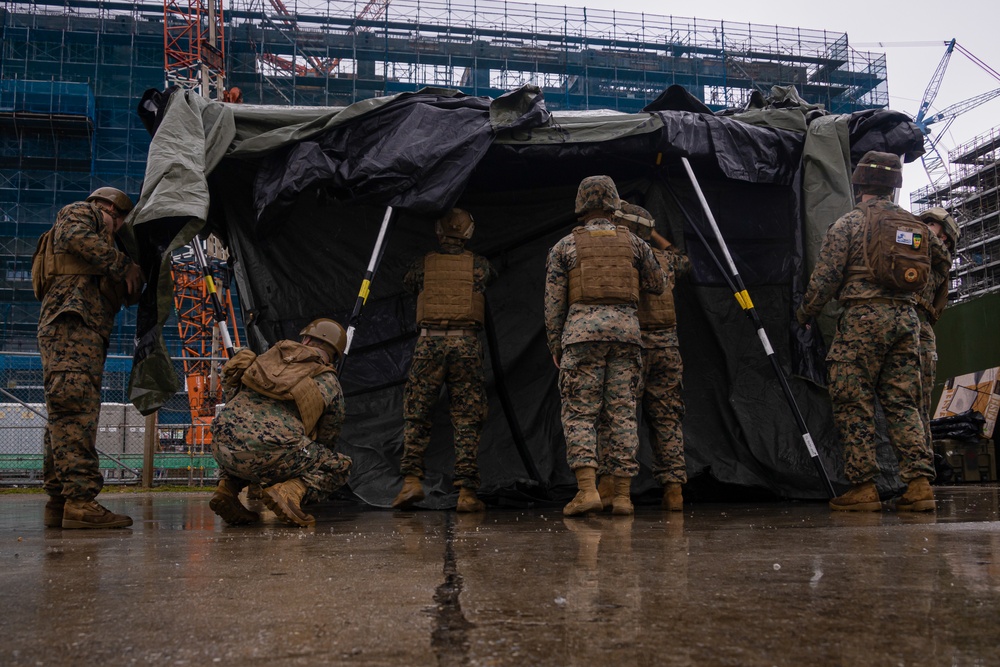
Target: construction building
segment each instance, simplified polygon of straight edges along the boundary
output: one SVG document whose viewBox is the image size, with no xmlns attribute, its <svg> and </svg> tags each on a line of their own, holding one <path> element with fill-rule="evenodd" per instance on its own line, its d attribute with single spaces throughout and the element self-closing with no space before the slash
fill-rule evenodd
<svg viewBox="0 0 1000 667">
<path fill-rule="evenodd" d="M 0 351 L 34 350 L 38 305 L 31 292 L 30 261 L 38 236 L 51 225 L 59 208 L 106 184 L 139 195 L 150 138 L 134 110 L 143 91 L 173 83 L 200 87 L 211 96 L 238 87 L 246 103 L 339 106 L 372 97 L 437 86 L 494 97 L 528 82 L 542 87 L 549 109 L 610 109 L 636 113 L 672 84 L 679 84 L 714 109 L 742 106 L 754 91 L 768 93 L 773 84 L 793 84 L 804 98 L 838 113 L 888 106 L 885 56 L 851 50 L 845 33 L 492 0 L 312 1 L 286 5 L 279 0 L 235 0 L 230 4 L 183 3 L 121 3 L 80 0 L 6 2 L 0 12 L 0 253 Z M 130 355 L 135 314 L 133 309 L 122 313 L 108 352 Z M 172 351 L 181 352 L 180 337 L 167 339 Z"/>
<path fill-rule="evenodd" d="M 948 178 L 914 192 L 911 196 L 911 210 L 917 213 L 937 204 L 947 208 L 958 222 L 961 232 L 954 259 L 951 276 L 951 301 L 962 301 L 1000 290 L 1000 127 L 996 127 L 950 151 L 948 155 L 949 169 Z"/>
</svg>

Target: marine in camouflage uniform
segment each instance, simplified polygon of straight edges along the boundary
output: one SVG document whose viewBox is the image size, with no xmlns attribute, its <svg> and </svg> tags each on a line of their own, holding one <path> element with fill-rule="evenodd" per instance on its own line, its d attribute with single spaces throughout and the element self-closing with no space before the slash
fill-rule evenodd
<svg viewBox="0 0 1000 667">
<path fill-rule="evenodd" d="M 639 317 L 642 342 L 642 371 L 638 394 L 646 421 L 652 428 L 653 476 L 664 488 L 663 507 L 677 512 L 683 508 L 681 485 L 687 481 L 683 444 L 682 422 L 685 406 L 681 395 L 683 366 L 679 346 L 672 294 L 677 278 L 691 270 L 688 257 L 654 230 L 654 221 L 650 213 L 643 208 L 623 201 L 621 205 L 622 217 L 631 231 L 655 247 L 653 252 L 664 274 L 665 288 L 661 295 L 640 294 Z M 601 465 L 598 470 L 601 480 L 599 491 L 606 510 L 610 506 L 613 492 L 605 449 L 608 424 L 607 416 L 602 414 L 598 424 L 598 439 Z"/>
<path fill-rule="evenodd" d="M 921 323 L 919 337 L 923 399 L 921 406 L 921 416 L 929 448 L 933 446 L 933 438 L 930 425 L 933 409 L 931 404 L 936 374 L 938 355 L 936 349 L 936 336 L 933 328 L 947 304 L 949 285 L 949 273 L 938 270 L 931 273 L 927 286 L 917 295 L 917 312 Z M 920 214 L 920 218 L 945 245 L 950 254 L 954 251 L 959 235 L 958 225 L 944 208 L 934 207 Z"/>
<path fill-rule="evenodd" d="M 603 411 L 608 417 L 607 467 L 615 482 L 614 513 L 631 514 L 630 481 L 638 472 L 637 458 L 636 394 L 640 380 L 642 341 L 636 307 L 640 290 L 658 294 L 664 290 L 664 275 L 647 243 L 613 221 L 621 204 L 614 183 L 607 175 L 584 178 L 578 189 L 576 211 L 584 225 L 554 244 L 547 257 L 544 311 L 547 344 L 559 371 L 559 385 L 562 402 L 561 414 L 569 465 L 577 478 L 579 493 L 563 510 L 568 517 L 603 508 L 594 480 L 598 462 L 596 422 Z M 587 243 L 587 255 L 598 279 L 589 284 L 570 275 L 586 275 L 578 267 L 578 237 Z M 579 298 L 570 292 L 581 289 Z"/>
<path fill-rule="evenodd" d="M 132 526 L 131 517 L 112 513 L 94 500 L 104 486 L 96 446 L 103 370 L 115 317 L 127 296 L 137 297 L 142 284 L 141 270 L 116 244 L 115 237 L 133 203 L 124 193 L 112 188 L 99 188 L 86 201 L 63 206 L 50 233 L 54 256 L 63 255 L 76 266 L 52 277 L 42 298 L 37 337 L 42 362 L 45 397 L 48 416 L 44 437 L 43 473 L 45 490 L 49 497 L 44 518 L 46 527 L 80 528 Z"/>
<path fill-rule="evenodd" d="M 424 458 L 431 436 L 433 410 L 444 384 L 448 393 L 455 451 L 454 485 L 459 489 L 457 512 L 481 512 L 485 506 L 474 494 L 481 484 L 477 460 L 480 437 L 487 412 L 483 351 L 479 336 L 484 314 L 484 292 L 497 275 L 487 259 L 464 249 L 474 230 L 474 221 L 468 212 L 455 208 L 436 222 L 436 228 L 440 249 L 415 260 L 404 277 L 404 289 L 418 297 L 417 323 L 419 331 L 404 392 L 404 440 L 400 471 L 404 478 L 403 486 L 392 503 L 394 508 L 407 509 L 423 499 Z"/>
<path fill-rule="evenodd" d="M 301 506 L 324 501 L 347 483 L 352 463 L 349 457 L 334 450 L 345 416 L 344 396 L 334 367 L 347 339 L 342 327 L 332 320 L 318 319 L 301 331 L 303 342 L 281 341 L 259 357 L 248 350 L 242 350 L 222 369 L 227 401 L 212 424 L 212 450 L 221 472 L 220 484 L 209 506 L 230 525 L 250 523 L 260 517 L 242 506 L 236 496 L 250 482 L 265 487 L 263 499 L 281 520 L 290 524 L 305 526 L 315 523 L 314 517 L 302 511 Z M 295 365 L 306 366 L 301 382 L 308 384 L 313 403 L 307 407 L 301 398 L 278 398 L 279 393 L 267 392 L 253 380 L 255 364 L 278 364 L 282 370 L 270 378 L 292 373 Z"/>
<path fill-rule="evenodd" d="M 828 381 L 835 419 L 845 450 L 845 475 L 853 486 L 850 491 L 830 501 L 831 509 L 873 511 L 881 508 L 873 480 L 879 473 L 875 455 L 876 436 L 874 412 L 876 396 L 886 415 L 889 437 L 900 459 L 900 477 L 909 484 L 907 492 L 897 505 L 897 509 L 933 509 L 934 503 L 929 483 L 934 477 L 933 455 L 925 439 L 920 414 L 922 396 L 919 348 L 919 323 L 914 292 L 889 289 L 867 275 L 854 273 L 855 267 L 865 267 L 865 212 L 860 205 L 837 220 L 828 230 L 797 317 L 801 324 L 819 314 L 825 303 L 836 298 L 844 307 L 828 357 Z M 891 201 L 892 188 L 901 186 L 901 164 L 897 156 L 869 151 L 851 177 L 862 193 L 862 206 L 870 206 L 874 215 L 892 211 L 909 215 Z M 948 264 L 947 252 L 937 237 L 927 234 L 934 271 Z"/>
</svg>

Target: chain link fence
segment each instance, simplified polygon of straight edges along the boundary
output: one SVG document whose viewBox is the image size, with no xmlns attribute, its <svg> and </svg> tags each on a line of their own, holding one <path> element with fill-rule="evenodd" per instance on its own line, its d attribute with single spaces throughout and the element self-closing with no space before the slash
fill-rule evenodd
<svg viewBox="0 0 1000 667">
<path fill-rule="evenodd" d="M 145 460 L 147 430 L 152 429 L 153 440 L 151 444 L 154 485 L 178 485 L 199 486 L 214 485 L 218 479 L 217 466 L 211 452 L 211 437 L 208 425 L 193 425 L 186 392 L 179 392 L 158 411 L 154 420 L 143 416 L 126 399 L 132 357 L 110 355 L 105 365 L 102 389 L 102 402 L 96 444 L 99 454 L 101 469 L 107 484 L 140 484 Z M 41 359 L 37 353 L 8 353 L 0 353 L 0 486 L 40 486 L 43 481 L 43 445 L 47 411 L 45 403 Z M 173 364 L 179 377 L 184 377 L 182 358 L 173 358 Z M 220 366 L 226 359 L 211 359 Z"/>
</svg>

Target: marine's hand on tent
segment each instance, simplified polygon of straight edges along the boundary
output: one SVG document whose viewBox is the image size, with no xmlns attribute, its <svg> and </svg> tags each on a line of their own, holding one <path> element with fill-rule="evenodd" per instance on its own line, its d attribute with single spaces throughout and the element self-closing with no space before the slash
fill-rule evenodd
<svg viewBox="0 0 1000 667">
<path fill-rule="evenodd" d="M 139 295 L 142 290 L 144 282 L 144 276 L 139 266 L 135 263 L 130 263 L 126 269 L 125 279 L 128 295 L 132 297 Z"/>
<path fill-rule="evenodd" d="M 808 315 L 801 306 L 796 310 L 795 316 L 798 323 L 809 330 L 810 324 L 811 316 Z"/>
<path fill-rule="evenodd" d="M 560 363 L 559 359 L 556 355 L 552 355 L 552 358 L 555 365 L 558 370 L 560 367 Z"/>
</svg>

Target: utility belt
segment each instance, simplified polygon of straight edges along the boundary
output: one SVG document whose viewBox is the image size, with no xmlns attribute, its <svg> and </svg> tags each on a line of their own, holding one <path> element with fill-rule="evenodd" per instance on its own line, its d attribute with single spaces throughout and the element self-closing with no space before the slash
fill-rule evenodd
<svg viewBox="0 0 1000 667">
<path fill-rule="evenodd" d="M 846 300 L 841 302 L 844 307 L 847 308 L 857 305 L 879 304 L 888 305 L 896 307 L 915 307 L 914 302 L 904 299 L 898 299 L 887 297 L 875 297 L 871 298 Z"/>
<path fill-rule="evenodd" d="M 478 329 L 452 329 L 430 328 L 422 328 L 418 331 L 420 336 L 478 336 Z"/>
</svg>

